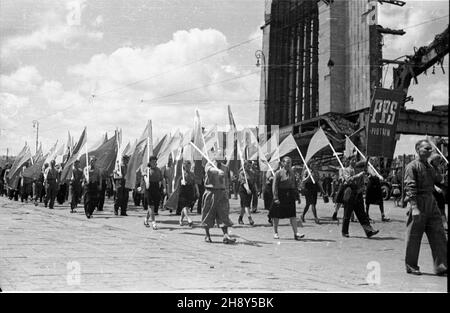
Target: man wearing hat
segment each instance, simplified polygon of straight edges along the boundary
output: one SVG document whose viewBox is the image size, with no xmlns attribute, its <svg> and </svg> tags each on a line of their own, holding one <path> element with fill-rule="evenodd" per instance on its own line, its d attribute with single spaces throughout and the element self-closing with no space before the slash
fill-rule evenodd
<svg viewBox="0 0 450 313">
<path fill-rule="evenodd" d="M 89 166 L 84 167 L 84 187 L 85 191 L 84 196 L 84 208 L 86 216 L 89 219 L 92 215 L 98 202 L 98 194 L 101 187 L 101 174 L 99 169 L 95 166 L 96 160 L 96 156 L 91 156 L 89 159 Z"/>
<path fill-rule="evenodd" d="M 113 178 L 116 191 L 114 201 L 114 215 L 118 215 L 119 206 L 121 211 L 120 216 L 127 216 L 127 207 L 129 194 L 129 190 L 125 186 L 126 181 L 125 179 L 127 171 L 127 167 L 129 158 L 126 154 L 122 158 L 122 163 L 120 166 L 120 171 L 116 168 L 113 174 Z"/>
</svg>

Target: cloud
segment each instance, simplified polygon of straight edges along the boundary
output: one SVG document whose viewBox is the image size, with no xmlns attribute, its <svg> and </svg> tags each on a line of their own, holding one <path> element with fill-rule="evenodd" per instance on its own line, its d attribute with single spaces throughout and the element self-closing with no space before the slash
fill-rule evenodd
<svg viewBox="0 0 450 313">
<path fill-rule="evenodd" d="M 428 86 L 427 91 L 428 97 L 430 101 L 430 104 L 435 105 L 448 105 L 448 99 L 449 93 L 448 82 L 442 81 L 441 81 L 434 84 Z"/>
<path fill-rule="evenodd" d="M 171 40 L 155 46 L 133 47 L 129 46 L 120 48 L 109 54 L 96 54 L 86 63 L 73 66 L 68 69 L 68 73 L 79 78 L 83 85 L 80 89 L 86 91 L 95 86 L 95 107 L 91 106 L 97 119 L 97 124 L 104 125 L 102 130 L 113 129 L 117 126 L 124 128 L 124 137 L 129 130 L 130 137 L 137 137 L 144 127 L 146 119 L 152 119 L 155 128 L 154 134 L 160 137 L 166 132 L 173 131 L 178 127 L 187 128 L 192 126 L 195 108 L 199 109 L 205 126 L 217 123 L 226 123 L 226 104 L 233 104 L 236 116 L 243 117 L 236 122 L 256 125 L 259 93 L 259 75 L 236 66 L 226 52 L 208 58 L 204 57 L 226 49 L 228 45 L 225 34 L 213 29 L 193 29 L 174 32 Z M 202 62 L 193 63 L 196 59 Z M 234 78 L 249 75 L 240 79 Z M 140 124 L 142 129 L 135 127 Z"/>
<path fill-rule="evenodd" d="M 14 72 L 9 75 L 0 75 L 0 87 L 2 91 L 10 91 L 19 93 L 28 92 L 36 90 L 37 85 L 41 83 L 43 79 L 36 67 L 32 66 L 22 66 Z"/>
<path fill-rule="evenodd" d="M 3 39 L 1 50 L 1 58 L 7 58 L 15 54 L 15 52 L 35 49 L 40 50 L 45 50 L 52 44 L 61 44 L 67 48 L 72 48 L 78 46 L 77 42 L 87 40 L 100 41 L 103 37 L 103 33 L 98 31 L 93 31 L 82 25 L 81 22 L 82 13 L 86 5 L 84 0 L 77 1 L 67 1 L 62 3 L 58 3 L 53 7 L 47 11 L 42 13 L 37 22 L 40 26 L 35 30 L 30 33 L 17 35 Z"/>
<path fill-rule="evenodd" d="M 154 136 L 160 138 L 165 134 L 178 128 L 183 131 L 193 126 L 193 122 L 195 109 L 199 109 L 203 124 L 207 127 L 215 125 L 224 126 L 227 122 L 227 105 L 231 105 L 238 125 L 256 124 L 259 93 L 259 74 L 253 73 L 247 68 L 241 69 L 226 52 L 207 58 L 203 58 L 218 51 L 226 50 L 229 46 L 224 34 L 214 29 L 193 29 L 174 32 L 171 40 L 152 46 L 133 46 L 121 47 L 110 53 L 103 53 L 92 56 L 88 62 L 69 67 L 67 73 L 74 87 L 68 87 L 61 81 L 53 79 L 42 79 L 35 82 L 35 88 L 28 93 L 31 100 L 23 105 L 20 118 L 16 115 L 10 126 L 15 128 L 14 132 L 15 136 L 23 135 L 32 132 L 32 128 L 24 129 L 23 124 L 34 119 L 40 119 L 40 133 L 45 147 L 51 146 L 58 137 L 62 140 L 68 129 L 73 133 L 78 133 L 84 126 L 88 127 L 88 136 L 92 141 L 106 131 L 112 132 L 117 126 L 124 130 L 124 141 L 132 141 L 141 134 L 148 119 L 152 119 Z M 10 144 L 14 144 L 13 138 L 8 138 Z M 2 141 L 2 146 L 9 143 Z M 201 58 L 201 62 L 193 63 Z M 35 77 L 39 76 L 36 70 Z"/>
<path fill-rule="evenodd" d="M 0 125 L 6 128 L 11 127 L 12 123 L 10 119 L 17 116 L 21 108 L 22 108 L 29 104 L 29 98 L 25 97 L 17 96 L 13 94 L 5 92 L 0 92 Z"/>
</svg>

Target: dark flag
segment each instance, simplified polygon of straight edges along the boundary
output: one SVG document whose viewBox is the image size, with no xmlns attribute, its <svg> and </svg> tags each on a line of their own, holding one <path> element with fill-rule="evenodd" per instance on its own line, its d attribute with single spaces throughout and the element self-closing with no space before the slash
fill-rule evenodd
<svg viewBox="0 0 450 313">
<path fill-rule="evenodd" d="M 113 136 L 103 144 L 97 149 L 88 153 L 88 157 L 92 156 L 96 156 L 96 167 L 100 169 L 105 176 L 108 176 L 112 174 L 114 169 L 116 160 L 118 147 L 117 144 L 116 136 Z M 80 161 L 80 165 L 83 169 L 86 165 L 86 158 L 81 156 Z"/>
<path fill-rule="evenodd" d="M 370 108 L 370 113 L 368 123 L 367 152 L 366 154 L 370 156 L 376 156 L 389 158 L 393 157 L 395 146 L 395 140 L 396 130 L 400 108 L 403 104 L 405 98 L 405 94 L 403 91 L 379 88 L 376 88 Z"/>
<path fill-rule="evenodd" d="M 63 182 L 66 180 L 69 180 L 72 175 L 72 166 L 82 153 L 82 151 L 81 151 L 83 147 L 86 143 L 86 129 L 85 127 L 77 143 L 65 165 L 61 174 L 60 181 Z"/>
</svg>

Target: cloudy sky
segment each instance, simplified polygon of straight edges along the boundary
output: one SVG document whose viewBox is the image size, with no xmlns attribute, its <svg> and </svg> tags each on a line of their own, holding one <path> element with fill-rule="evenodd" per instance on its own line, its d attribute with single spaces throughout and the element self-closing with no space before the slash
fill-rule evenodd
<svg viewBox="0 0 450 313">
<path fill-rule="evenodd" d="M 116 126 L 123 128 L 125 140 L 134 140 L 143 130 L 148 119 L 152 120 L 155 137 L 160 137 L 167 131 L 184 130 L 193 125 L 194 110 L 198 108 L 204 125 L 226 124 L 226 104 L 231 105 L 237 124 L 243 125 L 257 125 L 260 78 L 259 69 L 255 65 L 255 51 L 261 48 L 262 42 L 260 27 L 263 23 L 265 0 L 159 0 L 0 0 L 0 155 L 5 154 L 8 146 L 11 155 L 17 153 L 26 141 L 34 147 L 35 135 L 32 120 L 39 120 L 39 135 L 45 149 L 50 147 L 56 140 L 66 141 L 68 129 L 77 139 L 84 126 L 88 127 L 89 142 L 97 141 L 103 131 L 113 132 Z M 407 34 L 400 38 L 387 35 L 384 41 L 384 56 L 389 59 L 412 53 L 414 48 L 427 44 L 448 25 L 448 1 L 408 1 L 402 9 L 385 4 L 379 7 L 379 24 L 392 28 L 404 28 Z M 436 67 L 436 75 L 419 76 L 419 85 L 409 88 L 414 100 L 408 107 L 423 111 L 430 110 L 432 105 L 448 105 L 448 76 Z M 403 136 L 397 148 L 397 153 L 411 152 L 413 137 Z M 390 68 L 386 71 L 385 88 L 391 85 Z"/>
</svg>

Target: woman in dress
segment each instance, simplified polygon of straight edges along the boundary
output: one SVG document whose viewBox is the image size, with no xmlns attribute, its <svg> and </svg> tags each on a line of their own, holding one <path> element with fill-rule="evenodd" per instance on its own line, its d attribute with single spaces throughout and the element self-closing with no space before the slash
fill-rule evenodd
<svg viewBox="0 0 450 313">
<path fill-rule="evenodd" d="M 157 225 L 155 219 L 155 211 L 156 213 L 161 200 L 161 187 L 163 184 L 163 176 L 160 169 L 157 166 L 157 159 L 155 156 L 151 156 L 149 160 L 148 167 L 144 171 L 142 175 L 141 188 L 145 188 L 144 205 L 144 209 L 147 210 L 147 215 L 144 221 L 144 225 L 147 227 L 150 227 L 149 223 L 149 219 L 151 216 L 152 223 L 152 227 L 155 231 L 157 229 Z M 148 210 L 148 206 L 150 207 Z"/>
<path fill-rule="evenodd" d="M 278 229 L 279 219 L 289 218 L 294 234 L 294 239 L 299 240 L 305 236 L 299 233 L 298 234 L 296 214 L 296 199 L 298 192 L 298 188 L 294 172 L 292 169 L 292 160 L 288 157 L 284 157 L 281 163 L 281 168 L 275 173 L 275 177 L 273 181 L 273 202 L 269 218 L 271 218 L 273 222 L 274 238 L 279 240 Z M 300 221 L 300 226 L 304 226 L 301 223 Z"/>
<path fill-rule="evenodd" d="M 377 174 L 370 166 L 367 167 L 368 177 L 368 181 L 367 185 L 365 202 L 366 208 L 366 213 L 370 220 L 369 213 L 370 204 L 374 204 L 379 206 L 381 214 L 381 218 L 383 222 L 387 222 L 391 220 L 385 216 L 383 199 L 381 185 L 381 181 Z M 369 160 L 370 164 L 376 168 L 378 163 L 376 158 L 370 158 Z"/>
<path fill-rule="evenodd" d="M 320 178 L 315 164 L 310 166 L 311 175 L 312 173 L 312 178 L 308 171 L 305 168 L 303 181 L 304 185 L 304 190 L 306 201 L 306 205 L 301 218 L 302 222 L 305 222 L 305 216 L 310 206 L 311 207 L 314 217 L 316 225 L 321 223 L 317 215 L 316 207 L 317 201 L 317 195 L 320 190 L 324 194 L 323 188 L 319 181 Z M 314 178 L 314 183 L 312 179 Z"/>
<path fill-rule="evenodd" d="M 183 162 L 183 169 L 182 167 L 183 174 L 181 178 L 180 185 L 180 192 L 178 201 L 178 205 L 181 209 L 180 219 L 179 222 L 180 226 L 183 226 L 184 217 L 186 217 L 188 222 L 188 226 L 192 227 L 193 223 L 191 219 L 188 214 L 188 209 L 192 208 L 199 194 L 198 186 L 195 183 L 194 175 L 191 171 L 191 163 L 188 159 Z"/>
<path fill-rule="evenodd" d="M 243 169 L 239 173 L 239 191 L 241 211 L 239 216 L 238 223 L 242 225 L 244 224 L 243 219 L 244 214 L 248 214 L 248 220 L 250 225 L 254 225 L 254 222 L 251 216 L 250 208 L 254 191 L 255 191 L 255 182 L 253 173 L 251 171 L 251 163 L 245 160 Z"/>
</svg>

